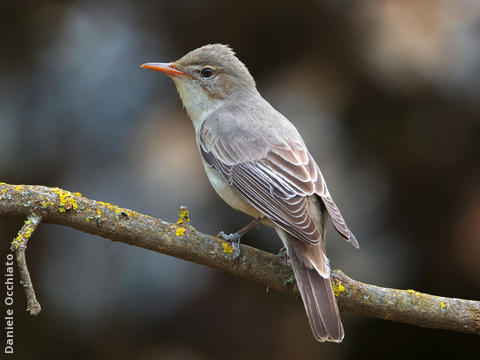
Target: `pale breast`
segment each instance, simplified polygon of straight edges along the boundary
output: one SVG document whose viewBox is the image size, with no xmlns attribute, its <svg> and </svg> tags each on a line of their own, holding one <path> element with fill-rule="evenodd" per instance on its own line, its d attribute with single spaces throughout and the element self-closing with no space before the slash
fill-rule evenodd
<svg viewBox="0 0 480 360">
<path fill-rule="evenodd" d="M 202 159 L 203 164 L 208 178 L 212 186 L 218 195 L 230 206 L 236 210 L 240 211 L 249 215 L 253 217 L 259 217 L 263 216 L 260 212 L 251 205 L 239 195 L 226 183 L 224 179 L 217 174 L 215 170 L 208 166 Z"/>
</svg>

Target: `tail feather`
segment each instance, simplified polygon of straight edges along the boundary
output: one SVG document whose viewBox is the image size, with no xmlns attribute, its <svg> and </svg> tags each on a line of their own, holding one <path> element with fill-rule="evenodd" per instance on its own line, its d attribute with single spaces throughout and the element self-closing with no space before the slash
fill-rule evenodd
<svg viewBox="0 0 480 360">
<path fill-rule="evenodd" d="M 344 336 L 344 332 L 336 300 L 334 295 L 330 277 L 323 277 L 313 266 L 309 267 L 304 264 L 291 241 L 298 241 L 295 239 L 288 241 L 289 245 L 289 255 L 301 295 L 314 336 L 317 341 L 328 341 L 341 342 Z"/>
</svg>

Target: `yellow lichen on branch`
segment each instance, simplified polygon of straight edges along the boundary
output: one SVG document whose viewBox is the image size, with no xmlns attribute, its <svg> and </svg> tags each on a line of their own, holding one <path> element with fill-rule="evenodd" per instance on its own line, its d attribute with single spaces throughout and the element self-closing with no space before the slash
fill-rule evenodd
<svg viewBox="0 0 480 360">
<path fill-rule="evenodd" d="M 333 282 L 332 280 L 332 286 L 334 291 L 334 295 L 337 297 L 343 292 L 345 291 L 345 287 L 343 286 L 342 282 L 338 280 L 334 280 Z"/>
<path fill-rule="evenodd" d="M 28 241 L 40 223 L 42 218 L 40 216 L 32 214 L 27 219 L 14 240 L 11 245 L 11 251 L 16 253 L 17 262 L 20 272 L 21 283 L 24 288 L 27 300 L 27 309 L 32 315 L 36 315 L 41 311 L 41 307 L 36 297 L 32 282 L 26 262 L 25 252 Z"/>
<path fill-rule="evenodd" d="M 222 241 L 222 246 L 224 254 L 225 253 L 229 253 L 229 254 L 233 252 L 234 250 L 234 246 L 233 248 L 232 244 L 225 242 Z"/>
<path fill-rule="evenodd" d="M 176 236 L 183 236 L 186 230 L 184 227 L 178 227 L 176 230 Z"/>
<path fill-rule="evenodd" d="M 179 218 L 177 222 L 178 225 L 191 223 L 190 222 L 189 213 L 188 207 L 187 209 L 185 206 L 180 206 L 179 211 Z"/>
<path fill-rule="evenodd" d="M 108 203 L 89 199 L 78 193 L 73 193 L 60 189 L 41 186 L 13 185 L 0 183 L 0 216 L 18 216 L 29 217 L 11 245 L 16 252 L 22 280 L 26 291 L 29 311 L 36 315 L 40 310 L 40 306 L 36 300 L 25 260 L 25 248 L 36 227 L 41 222 L 55 223 L 71 227 L 107 238 L 215 268 L 259 283 L 270 288 L 289 294 L 298 294 L 293 273 L 282 258 L 248 246 L 241 245 L 242 258 L 235 262 L 224 253 L 233 252 L 233 247 L 230 243 L 218 240 L 213 236 L 198 232 L 191 225 L 188 211 L 184 206 L 179 209 L 178 220 L 172 224 L 131 210 L 123 209 Z M 412 290 L 399 290 L 375 286 L 354 280 L 337 270 L 331 272 L 332 285 L 341 310 L 393 321 L 402 322 L 419 326 L 450 330 L 466 333 L 480 335 L 480 302 L 476 301 L 435 296 Z"/>
<path fill-rule="evenodd" d="M 31 236 L 34 230 L 30 225 L 34 221 L 32 217 L 29 217 L 24 223 L 23 227 L 21 229 L 18 234 L 14 239 L 11 244 L 12 251 L 17 250 L 20 245 L 21 244 L 26 240 L 28 240 Z"/>
<path fill-rule="evenodd" d="M 61 212 L 65 212 L 68 210 L 76 210 L 78 209 L 78 205 L 76 200 L 75 197 L 81 197 L 81 193 L 77 193 L 73 194 L 67 191 L 58 188 L 54 188 L 54 192 L 58 195 L 59 207 L 59 211 Z"/>
<path fill-rule="evenodd" d="M 183 236 L 186 230 L 187 230 L 185 226 L 188 226 L 192 228 L 190 224 L 189 212 L 188 208 L 184 206 L 180 206 L 178 211 L 178 215 L 179 217 L 176 223 L 176 230 L 175 232 L 176 236 Z"/>
</svg>

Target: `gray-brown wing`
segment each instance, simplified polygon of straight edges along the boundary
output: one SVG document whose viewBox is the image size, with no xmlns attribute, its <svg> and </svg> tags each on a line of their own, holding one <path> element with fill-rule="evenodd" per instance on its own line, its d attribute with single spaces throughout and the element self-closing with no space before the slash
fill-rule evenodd
<svg viewBox="0 0 480 360">
<path fill-rule="evenodd" d="M 358 242 L 347 226 L 329 192 L 324 179 L 316 163 L 302 142 L 291 143 L 283 142 L 273 145 L 265 142 L 262 137 L 250 136 L 249 141 L 241 141 L 231 138 L 226 140 L 226 136 L 219 137 L 207 127 L 203 127 L 200 133 L 200 153 L 208 165 L 212 167 L 244 198 L 267 217 L 288 232 L 309 244 L 317 244 L 323 238 L 323 229 L 319 229 L 308 213 L 308 206 L 306 197 L 316 194 L 322 199 L 336 229 L 347 241 L 351 241 L 354 246 L 358 248 Z"/>
<path fill-rule="evenodd" d="M 245 162 L 232 165 L 227 165 L 220 160 L 211 152 L 206 151 L 205 147 L 201 146 L 201 154 L 205 161 L 211 166 L 244 198 L 251 204 L 265 215 L 269 219 L 297 238 L 302 240 L 310 244 L 318 244 L 323 235 L 308 213 L 306 197 L 293 193 L 280 178 L 272 177 L 269 171 L 265 166 L 263 161 Z"/>
<path fill-rule="evenodd" d="M 275 154 L 270 157 L 274 157 L 275 161 L 268 161 L 269 166 L 274 170 L 277 175 L 286 180 L 291 184 L 296 186 L 299 192 L 305 195 L 317 194 L 322 200 L 329 214 L 335 228 L 347 241 L 351 242 L 354 247 L 359 248 L 359 244 L 355 236 L 349 229 L 340 211 L 334 201 L 329 191 L 325 180 L 317 164 L 309 152 L 303 147 L 299 150 L 292 147 L 289 149 L 277 149 Z M 312 185 L 314 189 L 312 192 Z"/>
</svg>

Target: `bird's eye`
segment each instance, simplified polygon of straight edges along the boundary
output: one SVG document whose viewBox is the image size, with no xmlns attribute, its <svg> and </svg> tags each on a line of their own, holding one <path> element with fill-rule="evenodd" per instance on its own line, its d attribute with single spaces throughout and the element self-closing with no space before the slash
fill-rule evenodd
<svg viewBox="0 0 480 360">
<path fill-rule="evenodd" d="M 210 67 L 206 67 L 201 70 L 201 74 L 204 78 L 208 78 L 212 76 L 213 75 L 213 71 Z"/>
</svg>

